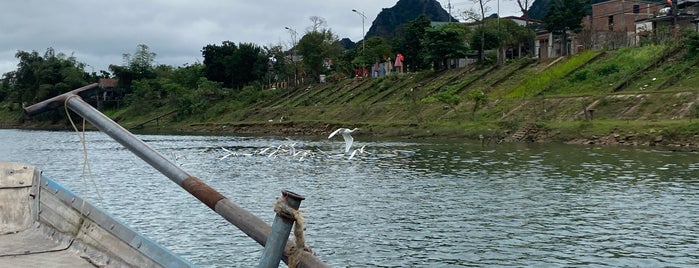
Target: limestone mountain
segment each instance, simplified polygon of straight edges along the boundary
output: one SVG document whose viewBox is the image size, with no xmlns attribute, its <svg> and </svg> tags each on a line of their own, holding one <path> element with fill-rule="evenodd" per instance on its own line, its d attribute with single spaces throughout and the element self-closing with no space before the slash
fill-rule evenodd
<svg viewBox="0 0 699 268">
<path fill-rule="evenodd" d="M 415 19 L 421 15 L 425 15 L 432 21 L 438 22 L 457 21 L 457 20 L 448 13 L 437 0 L 399 0 L 396 5 L 390 8 L 385 8 L 379 13 L 366 34 L 365 38 L 376 36 L 383 37 L 388 40 L 392 39 L 397 29 L 402 25 Z"/>
</svg>

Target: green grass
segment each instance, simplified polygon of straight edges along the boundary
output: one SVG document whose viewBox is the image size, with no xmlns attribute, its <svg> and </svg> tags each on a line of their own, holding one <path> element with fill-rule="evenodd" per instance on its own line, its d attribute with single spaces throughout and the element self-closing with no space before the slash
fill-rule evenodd
<svg viewBox="0 0 699 268">
<path fill-rule="evenodd" d="M 609 51 L 603 60 L 599 60 L 591 63 L 575 71 L 565 78 L 556 80 L 551 82 L 547 91 L 545 92 L 546 96 L 566 96 L 589 95 L 597 95 L 612 92 L 618 86 L 623 83 L 639 81 L 638 75 L 640 71 L 659 59 L 669 48 L 665 46 L 647 46 L 636 48 L 624 48 L 614 51 Z"/>
<path fill-rule="evenodd" d="M 532 69 L 529 70 L 530 76 L 522 81 L 522 83 L 506 96 L 512 98 L 521 98 L 532 97 L 547 89 L 549 85 L 560 79 L 587 62 L 599 54 L 599 51 L 586 51 L 556 64 L 539 73 Z"/>
</svg>

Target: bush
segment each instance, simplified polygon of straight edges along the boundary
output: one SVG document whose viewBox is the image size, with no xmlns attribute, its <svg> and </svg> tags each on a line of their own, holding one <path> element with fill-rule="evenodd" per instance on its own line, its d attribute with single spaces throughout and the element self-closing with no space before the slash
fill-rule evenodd
<svg viewBox="0 0 699 268">
<path fill-rule="evenodd" d="M 615 63 L 609 63 L 605 65 L 595 71 L 596 74 L 600 76 L 605 76 L 610 75 L 616 73 L 618 73 L 620 70 L 619 66 Z"/>
<path fill-rule="evenodd" d="M 584 81 L 588 79 L 588 70 L 584 70 L 577 72 L 571 76 L 570 81 L 571 82 L 580 82 Z"/>
</svg>

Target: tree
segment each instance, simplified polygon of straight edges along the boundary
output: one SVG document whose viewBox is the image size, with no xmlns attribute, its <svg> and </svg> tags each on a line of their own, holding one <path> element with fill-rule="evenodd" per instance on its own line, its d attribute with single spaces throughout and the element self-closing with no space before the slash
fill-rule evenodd
<svg viewBox="0 0 699 268">
<path fill-rule="evenodd" d="M 303 64 L 304 68 L 314 79 L 318 79 L 319 75 L 325 73 L 331 68 L 330 62 L 340 56 L 340 45 L 337 38 L 330 29 L 324 27 L 324 19 L 315 16 L 310 18 L 313 24 L 313 25 L 305 35 L 301 39 L 297 45 L 298 51 L 303 58 Z"/>
<path fill-rule="evenodd" d="M 9 89 L 8 96 L 13 102 L 31 104 L 52 97 L 56 96 L 76 88 L 83 86 L 89 82 L 93 82 L 97 79 L 84 71 L 85 64 L 77 61 L 75 57 L 66 55 L 62 53 L 56 53 L 53 48 L 48 48 L 42 57 L 35 51 L 30 52 L 18 51 L 14 56 L 20 60 L 18 64 L 18 69 L 12 73 L 14 82 L 8 85 Z"/>
<path fill-rule="evenodd" d="M 144 44 L 139 44 L 132 58 L 128 53 L 123 55 L 125 61 L 130 69 L 139 76 L 144 77 L 152 77 L 155 66 L 154 65 L 155 58 L 157 54 L 150 51 L 148 46 Z"/>
<path fill-rule="evenodd" d="M 237 45 L 230 41 L 223 41 L 221 45 L 213 45 L 209 44 L 202 49 L 203 63 L 205 67 L 205 75 L 208 80 L 222 83 L 224 87 L 230 87 L 231 85 L 232 79 L 230 75 L 227 71 L 228 60 L 227 57 L 236 53 L 238 49 Z"/>
<path fill-rule="evenodd" d="M 268 56 L 267 67 L 267 83 L 269 84 L 279 82 L 280 79 L 283 80 L 289 79 L 294 77 L 294 67 L 291 60 L 286 58 L 284 52 L 282 45 L 277 45 L 273 46 L 264 48 L 265 52 L 263 53 Z"/>
<path fill-rule="evenodd" d="M 515 22 L 511 20 L 500 20 L 498 27 L 499 29 L 499 34 L 501 43 L 501 47 L 509 47 L 513 48 L 516 47 L 521 48 L 521 45 L 524 44 L 531 45 L 531 44 L 535 37 L 534 31 L 527 27 L 521 26 Z M 534 51 L 533 50 L 530 46 L 530 51 Z"/>
<path fill-rule="evenodd" d="M 366 42 L 364 48 L 358 47 L 359 51 L 366 50 L 355 57 L 352 63 L 355 65 L 365 66 L 374 64 L 377 61 L 379 61 L 392 54 L 391 48 L 392 49 L 385 38 L 377 36 L 367 38 L 361 42 Z"/>
<path fill-rule="evenodd" d="M 423 41 L 425 62 L 431 62 L 435 69 L 441 69 L 448 68 L 447 59 L 459 58 L 465 56 L 467 51 L 466 40 L 466 28 L 457 23 L 450 23 L 434 28 L 428 28 L 425 33 L 425 36 Z"/>
<path fill-rule="evenodd" d="M 484 51 L 488 50 L 497 49 L 502 45 L 503 35 L 504 31 L 500 30 L 497 20 L 488 19 L 490 20 L 484 21 L 483 25 L 478 27 L 471 33 L 470 38 L 470 43 L 475 45 L 478 49 L 481 63 L 485 62 L 486 59 Z"/>
<path fill-rule="evenodd" d="M 522 13 L 523 18 L 525 19 L 525 27 L 529 29 L 529 23 L 530 19 L 529 14 L 529 9 L 533 1 L 534 0 L 514 0 L 516 1 L 519 8 Z M 529 46 L 528 50 L 531 56 L 534 56 L 534 39 L 533 37 L 529 40 L 527 40 L 527 45 Z"/>
<path fill-rule="evenodd" d="M 479 41 L 479 61 L 483 62 L 485 60 L 486 38 L 486 32 L 484 28 L 486 21 L 486 14 L 489 10 L 488 3 L 493 0 L 471 0 L 471 2 L 477 3 L 479 8 L 477 11 L 473 9 L 465 12 L 466 17 L 471 20 L 479 22 L 478 32 L 481 34 Z"/>
<path fill-rule="evenodd" d="M 528 0 L 513 0 L 517 2 L 518 7 L 522 13 L 522 15 L 525 20 L 525 26 L 528 26 L 529 22 L 529 18 L 528 11 L 533 0 L 532 1 Z"/>
<path fill-rule="evenodd" d="M 119 79 L 120 86 L 128 91 L 131 90 L 132 81 L 143 79 L 150 79 L 155 78 L 155 69 L 154 62 L 157 54 L 150 51 L 148 46 L 144 44 L 139 44 L 133 56 L 127 53 L 123 54 L 124 65 L 110 65 L 109 68 L 115 77 Z"/>
<path fill-rule="evenodd" d="M 262 48 L 251 43 L 242 43 L 238 45 L 229 41 L 225 41 L 220 45 L 207 45 L 202 49 L 202 53 L 204 60 L 206 79 L 222 83 L 224 87 L 239 89 L 248 84 L 255 81 L 260 81 L 264 78 L 267 68 L 267 58 L 264 54 Z"/>
<path fill-rule="evenodd" d="M 393 45 L 395 52 L 403 54 L 405 58 L 404 65 L 408 67 L 410 71 L 414 71 L 426 68 L 426 65 L 422 60 L 421 53 L 423 48 L 422 41 L 425 35 L 426 29 L 429 28 L 431 23 L 429 18 L 425 15 L 420 15 L 419 17 L 412 21 L 401 26 L 397 34 L 393 39 L 394 43 Z"/>
<path fill-rule="evenodd" d="M 237 52 L 233 55 L 231 64 L 228 68 L 228 72 L 230 72 L 232 77 L 232 84 L 233 88 L 241 88 L 255 81 L 262 81 L 265 76 L 267 68 L 267 57 L 264 55 L 262 47 L 256 45 L 252 43 L 243 43 L 239 45 Z"/>
<path fill-rule="evenodd" d="M 568 46 L 568 32 L 580 32 L 582 29 L 582 18 L 588 14 L 590 8 L 589 1 L 583 0 L 552 0 L 550 4 L 547 12 L 543 19 L 546 29 L 553 33 L 562 37 L 561 47 L 561 55 L 569 55 L 570 53 Z"/>
</svg>

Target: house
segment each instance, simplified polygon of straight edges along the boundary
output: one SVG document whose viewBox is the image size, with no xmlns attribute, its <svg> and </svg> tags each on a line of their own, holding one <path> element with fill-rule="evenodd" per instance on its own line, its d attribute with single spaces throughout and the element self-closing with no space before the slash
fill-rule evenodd
<svg viewBox="0 0 699 268">
<path fill-rule="evenodd" d="M 642 44 L 645 42 L 650 42 L 654 43 L 671 38 L 678 32 L 684 29 L 691 29 L 695 31 L 699 31 L 699 0 L 681 0 L 677 2 L 677 12 L 675 13 L 669 5 L 661 10 L 657 15 L 651 18 L 642 19 L 635 22 L 635 36 L 636 44 Z"/>
<path fill-rule="evenodd" d="M 100 95 L 97 101 L 98 107 L 103 108 L 108 108 L 119 107 L 125 95 L 124 89 L 118 87 L 118 79 L 114 78 L 99 78 Z"/>
<path fill-rule="evenodd" d="M 638 40 L 636 33 L 637 31 L 637 21 L 650 19 L 659 16 L 663 12 L 667 12 L 668 5 L 665 2 L 641 0 L 609 0 L 592 4 L 592 13 L 588 19 L 587 26 L 589 27 L 590 41 L 592 48 L 616 48 L 624 46 L 632 46 L 637 44 Z"/>
</svg>

